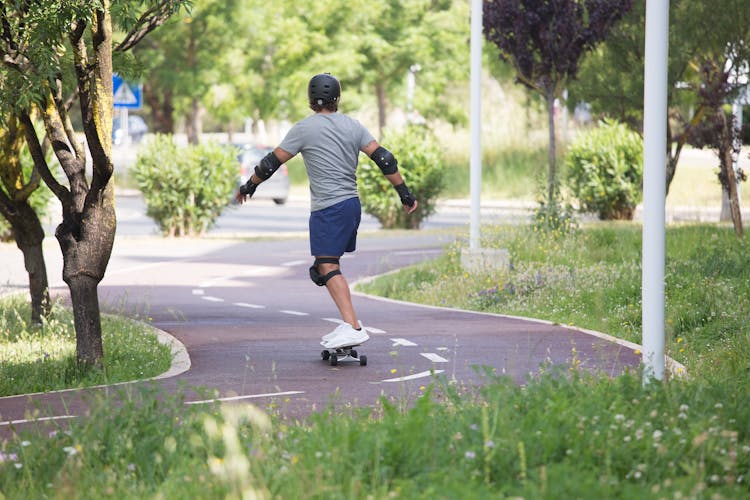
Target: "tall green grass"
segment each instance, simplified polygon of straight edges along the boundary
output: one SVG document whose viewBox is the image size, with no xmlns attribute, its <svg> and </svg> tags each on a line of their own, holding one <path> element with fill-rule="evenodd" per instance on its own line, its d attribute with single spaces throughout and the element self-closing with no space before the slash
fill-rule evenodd
<svg viewBox="0 0 750 500">
<path fill-rule="evenodd" d="M 105 362 L 103 369 L 80 370 L 76 361 L 75 347 L 76 343 L 72 312 L 60 304 L 53 304 L 52 312 L 40 326 L 30 323 L 30 306 L 23 297 L 13 296 L 0 299 L 0 396 L 5 396 L 134 380 L 155 376 L 168 370 L 172 360 L 172 353 L 169 347 L 158 342 L 156 335 L 142 324 L 120 316 L 102 315 L 102 334 Z"/>
<path fill-rule="evenodd" d="M 734 237 L 730 228 L 687 226 L 667 229 L 667 314 L 670 354 L 687 364 L 688 377 L 644 385 L 638 370 L 614 378 L 579 370 L 574 366 L 544 366 L 521 386 L 489 369 L 478 369 L 484 384 L 474 388 L 437 376 L 409 400 L 383 399 L 373 408 L 326 409 L 297 422 L 284 417 L 285 400 L 269 402 L 267 412 L 248 404 L 185 406 L 181 394 L 165 394 L 157 388 L 106 395 L 91 403 L 90 415 L 43 436 L 29 431 L 0 444 L 0 492 L 7 498 L 425 498 L 644 498 L 750 498 L 750 337 L 746 321 L 750 311 L 750 253 L 745 242 Z M 597 329 L 639 342 L 640 228 L 631 224 L 588 227 L 571 233 L 538 232 L 529 227 L 500 227 L 485 231 L 483 245 L 509 248 L 514 263 L 508 272 L 471 276 L 460 268 L 457 245 L 440 258 L 374 281 L 367 289 L 392 297 L 490 311 L 534 316 Z"/>
</svg>

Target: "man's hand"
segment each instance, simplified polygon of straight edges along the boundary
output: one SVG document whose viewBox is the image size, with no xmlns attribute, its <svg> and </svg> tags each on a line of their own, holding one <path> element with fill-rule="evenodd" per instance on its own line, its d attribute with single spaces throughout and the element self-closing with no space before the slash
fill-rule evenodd
<svg viewBox="0 0 750 500">
<path fill-rule="evenodd" d="M 418 205 L 416 198 L 406 185 L 404 182 L 400 184 L 395 186 L 394 187 L 398 193 L 405 211 L 409 214 L 413 213 L 417 209 Z"/>
<path fill-rule="evenodd" d="M 238 204 L 242 204 L 246 201 L 247 197 L 252 197 L 256 190 L 258 185 L 254 183 L 251 178 L 245 185 L 240 186 L 239 191 L 235 197 Z"/>
</svg>

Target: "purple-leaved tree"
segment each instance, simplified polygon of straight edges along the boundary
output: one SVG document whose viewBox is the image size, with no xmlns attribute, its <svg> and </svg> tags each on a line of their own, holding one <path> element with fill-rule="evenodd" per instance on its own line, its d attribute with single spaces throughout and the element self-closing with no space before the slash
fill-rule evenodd
<svg viewBox="0 0 750 500">
<path fill-rule="evenodd" d="M 554 118 L 554 102 L 568 81 L 576 76 L 582 56 L 606 38 L 611 28 L 632 7 L 632 0 L 485 0 L 483 8 L 483 25 L 485 37 L 500 49 L 500 57 L 514 67 L 518 82 L 543 96 L 547 105 L 549 129 L 549 163 L 547 201 L 552 206 L 556 201 L 556 152 Z"/>
</svg>

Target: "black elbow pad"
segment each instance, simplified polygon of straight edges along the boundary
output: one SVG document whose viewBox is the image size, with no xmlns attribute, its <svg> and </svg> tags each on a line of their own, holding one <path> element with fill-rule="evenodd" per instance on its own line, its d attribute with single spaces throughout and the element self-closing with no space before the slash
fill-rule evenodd
<svg viewBox="0 0 750 500">
<path fill-rule="evenodd" d="M 398 171 L 398 164 L 396 159 L 390 151 L 381 146 L 380 146 L 372 153 L 371 158 L 374 162 L 381 170 L 386 175 L 393 174 Z"/>
<path fill-rule="evenodd" d="M 282 164 L 274 154 L 273 152 L 269 152 L 260 162 L 255 168 L 255 173 L 257 177 L 264 181 L 271 177 L 275 172 Z"/>
</svg>

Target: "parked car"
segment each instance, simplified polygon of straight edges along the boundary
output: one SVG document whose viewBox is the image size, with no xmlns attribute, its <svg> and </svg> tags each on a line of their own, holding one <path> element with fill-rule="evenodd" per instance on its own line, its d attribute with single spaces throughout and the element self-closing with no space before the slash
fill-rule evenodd
<svg viewBox="0 0 750 500">
<path fill-rule="evenodd" d="M 137 115 L 128 115 L 128 134 L 132 143 L 139 143 L 148 131 L 148 126 L 142 117 Z M 113 125 L 112 132 L 114 145 L 122 145 L 125 141 L 125 132 L 121 126 L 121 118 L 117 116 L 113 118 Z"/>
<path fill-rule="evenodd" d="M 290 187 L 287 166 L 284 164 L 267 180 L 258 186 L 253 198 L 272 199 L 276 204 L 281 205 L 287 202 Z M 262 158 L 272 151 L 273 147 L 246 144 L 244 145 L 233 145 L 238 149 L 238 153 L 237 157 L 239 165 L 239 185 L 244 185 Z"/>
</svg>

